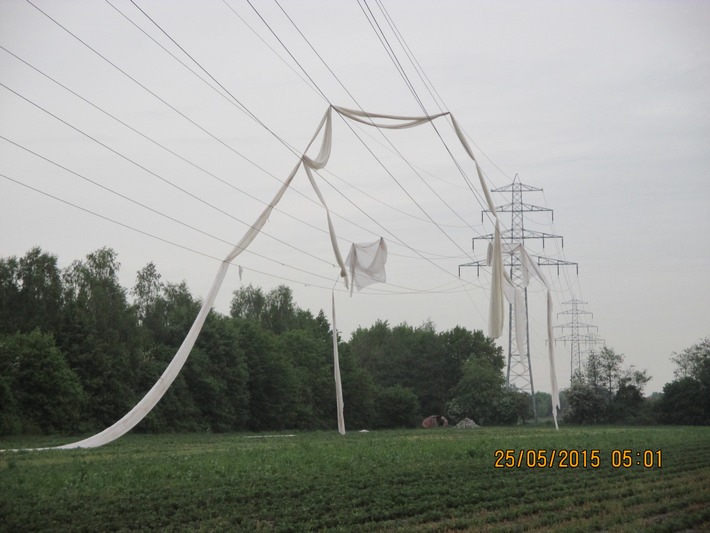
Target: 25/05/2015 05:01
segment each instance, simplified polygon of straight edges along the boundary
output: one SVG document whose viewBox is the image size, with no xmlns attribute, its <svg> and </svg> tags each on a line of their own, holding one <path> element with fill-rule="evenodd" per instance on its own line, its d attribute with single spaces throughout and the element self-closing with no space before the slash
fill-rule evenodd
<svg viewBox="0 0 710 533">
<path fill-rule="evenodd" d="M 598 468 L 603 466 L 601 450 L 597 449 L 586 450 L 566 449 L 559 450 L 535 449 L 525 450 L 499 449 L 494 451 L 494 468 Z M 636 451 L 629 449 L 613 449 L 610 455 L 610 465 L 614 468 L 630 468 L 635 466 L 646 468 L 662 468 L 662 450 L 648 450 Z"/>
</svg>

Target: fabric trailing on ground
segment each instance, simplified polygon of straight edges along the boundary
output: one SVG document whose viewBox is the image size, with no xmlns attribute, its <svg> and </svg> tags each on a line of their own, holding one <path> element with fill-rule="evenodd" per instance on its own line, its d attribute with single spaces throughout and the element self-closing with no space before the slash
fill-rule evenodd
<svg viewBox="0 0 710 533">
<path fill-rule="evenodd" d="M 489 337 L 500 337 L 503 327 L 503 265 L 501 253 L 500 231 L 496 211 L 479 165 L 461 130 L 452 115 L 448 112 L 430 116 L 402 116 L 368 113 L 330 105 L 302 156 L 265 209 L 221 263 L 210 289 L 195 320 L 182 344 L 173 358 L 155 384 L 133 409 L 110 427 L 86 439 L 56 447 L 51 449 L 95 448 L 106 444 L 119 438 L 136 426 L 157 404 L 174 381 L 184 365 L 210 312 L 231 262 L 247 248 L 260 232 L 293 180 L 302 164 L 314 190 L 325 210 L 331 243 L 344 283 L 348 288 L 348 278 L 346 266 L 341 256 L 329 210 L 311 171 L 324 168 L 330 157 L 332 146 L 332 110 L 349 119 L 378 128 L 401 129 L 419 126 L 444 116 L 449 116 L 457 136 L 467 154 L 474 161 L 481 186 L 489 209 L 496 219 L 496 229 L 493 244 L 493 265 L 489 331 Z M 336 390 L 336 400 L 338 407 L 338 429 L 344 435 L 343 405 L 337 347 L 337 331 L 335 325 L 335 307 L 333 294 L 333 337 Z M 363 273 L 368 268 L 362 268 L 363 272 L 356 272 L 360 289 L 368 284 L 368 276 L 372 283 L 378 281 L 377 276 Z M 322 132 L 322 138 L 318 155 L 313 159 L 305 154 Z M 378 244 L 383 248 L 386 259 L 386 247 L 381 239 Z"/>
</svg>

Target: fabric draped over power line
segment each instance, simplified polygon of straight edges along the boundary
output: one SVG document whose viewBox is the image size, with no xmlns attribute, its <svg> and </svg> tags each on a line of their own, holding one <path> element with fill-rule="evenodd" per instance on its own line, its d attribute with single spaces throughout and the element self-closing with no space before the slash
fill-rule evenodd
<svg viewBox="0 0 710 533">
<path fill-rule="evenodd" d="M 386 244 L 383 238 L 379 240 L 371 243 L 366 243 L 352 244 L 349 254 L 346 258 L 345 263 L 349 270 L 350 274 L 351 285 L 350 290 L 352 296 L 353 288 L 357 288 L 358 291 L 374 283 L 382 283 L 386 282 L 386 277 L 385 266 L 387 259 L 388 253 Z"/>
<path fill-rule="evenodd" d="M 515 338 L 519 356 L 526 353 L 524 342 L 526 337 L 525 331 L 528 320 L 528 312 L 523 291 L 529 284 L 531 276 L 538 279 L 547 290 L 547 337 L 552 402 L 552 413 L 556 428 L 558 428 L 557 417 L 557 411 L 560 407 L 559 392 L 556 379 L 554 345 L 552 322 L 552 299 L 549 285 L 539 266 L 533 259 L 521 243 L 503 243 L 502 252 L 511 256 L 519 269 L 521 277 L 517 284 L 513 283 L 508 273 L 504 271 L 502 284 L 505 297 L 512 306 L 512 311 L 515 317 Z M 489 247 L 488 262 L 490 265 L 495 260 L 496 254 L 491 243 Z"/>
<path fill-rule="evenodd" d="M 331 105 L 326 112 L 302 156 L 265 209 L 221 263 L 213 282 L 196 318 L 183 342 L 173 358 L 155 384 L 137 404 L 121 419 L 101 432 L 82 440 L 53 448 L 57 449 L 90 448 L 98 447 L 116 440 L 136 426 L 157 404 L 174 381 L 184 365 L 211 310 L 231 262 L 247 248 L 260 232 L 274 209 L 290 186 L 302 164 L 314 190 L 325 210 L 331 243 L 345 286 L 349 288 L 347 269 L 340 253 L 329 210 L 312 172 L 325 167 L 330 157 L 332 145 L 332 110 L 349 119 L 378 128 L 401 129 L 418 126 L 448 115 L 458 138 L 467 154 L 474 161 L 480 183 L 489 209 L 497 220 L 493 243 L 492 274 L 489 336 L 496 338 L 501 335 L 503 328 L 503 282 L 504 276 L 498 217 L 483 175 L 472 151 L 453 116 L 448 112 L 430 116 L 402 116 L 368 113 Z M 344 433 L 342 390 L 337 349 L 337 331 L 335 323 L 335 302 L 333 294 L 333 332 L 334 360 L 339 432 Z M 357 281 L 358 290 L 371 282 L 379 281 L 378 276 L 366 275 L 367 267 L 363 263 L 353 269 L 353 276 Z M 322 137 L 318 154 L 314 159 L 305 154 L 321 133 Z M 380 239 L 381 252 L 386 259 L 386 247 Z"/>
</svg>

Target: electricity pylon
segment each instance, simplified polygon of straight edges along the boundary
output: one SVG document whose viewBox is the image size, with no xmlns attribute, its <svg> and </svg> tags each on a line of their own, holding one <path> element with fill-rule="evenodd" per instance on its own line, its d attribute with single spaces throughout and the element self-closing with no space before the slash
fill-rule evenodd
<svg viewBox="0 0 710 533">
<path fill-rule="evenodd" d="M 574 376 L 575 370 L 581 374 L 583 359 L 582 345 L 590 345 L 603 344 L 605 340 L 598 337 L 594 334 L 590 334 L 590 330 L 599 328 L 591 324 L 580 322 L 580 315 L 592 315 L 592 313 L 581 309 L 580 306 L 586 305 L 587 303 L 574 298 L 561 304 L 565 306 L 570 306 L 567 310 L 557 313 L 557 316 L 564 315 L 570 317 L 570 322 L 554 326 L 563 330 L 568 329 L 570 333 L 557 338 L 556 336 L 555 341 L 570 342 L 570 382 Z"/>
<path fill-rule="evenodd" d="M 511 184 L 492 190 L 492 192 L 511 193 L 511 203 L 496 207 L 497 213 L 511 213 L 510 229 L 501 232 L 502 241 L 508 243 L 521 243 L 524 247 L 527 240 L 541 240 L 544 249 L 545 239 L 560 239 L 564 248 L 563 236 L 529 230 L 525 228 L 525 215 L 529 213 L 550 212 L 553 221 L 554 217 L 552 209 L 523 203 L 523 194 L 530 192 L 541 192 L 542 189 L 522 184 L 516 174 Z M 512 304 L 509 304 L 508 352 L 506 378 L 506 385 L 531 394 L 534 416 L 537 421 L 537 413 L 535 403 L 535 393 L 530 353 L 529 330 L 529 322 L 526 317 L 525 338 L 521 344 L 525 353 L 519 353 L 518 343 L 513 342 L 515 327 L 515 318 Z M 527 288 L 522 286 L 523 280 L 523 272 L 518 257 L 510 252 L 504 259 L 504 265 L 508 270 L 512 282 L 523 290 L 525 309 L 525 316 L 528 317 L 528 297 Z M 540 266 L 556 266 L 559 274 L 559 267 L 573 265 L 578 268 L 577 263 L 531 254 Z M 487 266 L 485 259 L 459 265 L 459 277 L 462 267 L 475 266 L 479 275 L 481 267 Z M 473 238 L 474 250 L 476 240 L 493 240 L 493 234 Z M 482 213 L 483 220 L 483 213 L 490 211 L 485 209 Z"/>
</svg>

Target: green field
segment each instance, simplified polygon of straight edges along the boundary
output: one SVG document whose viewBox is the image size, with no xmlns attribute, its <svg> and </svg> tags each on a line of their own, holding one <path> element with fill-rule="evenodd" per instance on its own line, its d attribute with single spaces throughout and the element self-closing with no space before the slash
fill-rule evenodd
<svg viewBox="0 0 710 533">
<path fill-rule="evenodd" d="M 0 453 L 0 531 L 122 531 L 133 530 L 232 531 L 594 531 L 710 531 L 710 428 L 670 427 L 638 428 L 560 428 L 532 426 L 511 428 L 451 429 L 350 433 L 343 437 L 336 433 L 298 433 L 292 437 L 249 438 L 246 434 L 130 435 L 110 445 L 93 450 Z M 559 468 L 560 450 L 599 450 L 599 468 L 579 467 Z M 517 467 L 518 450 L 539 450 L 558 452 L 553 467 L 538 467 L 534 455 L 523 454 L 522 467 Z M 0 440 L 0 448 L 68 443 L 50 438 L 7 438 Z M 497 449 L 515 449 L 513 468 L 494 468 Z M 662 467 L 656 467 L 657 453 L 645 455 L 654 467 L 637 466 L 635 452 L 661 450 Z M 615 468 L 611 461 L 624 459 L 616 450 L 632 449 L 633 466 Z"/>
</svg>

